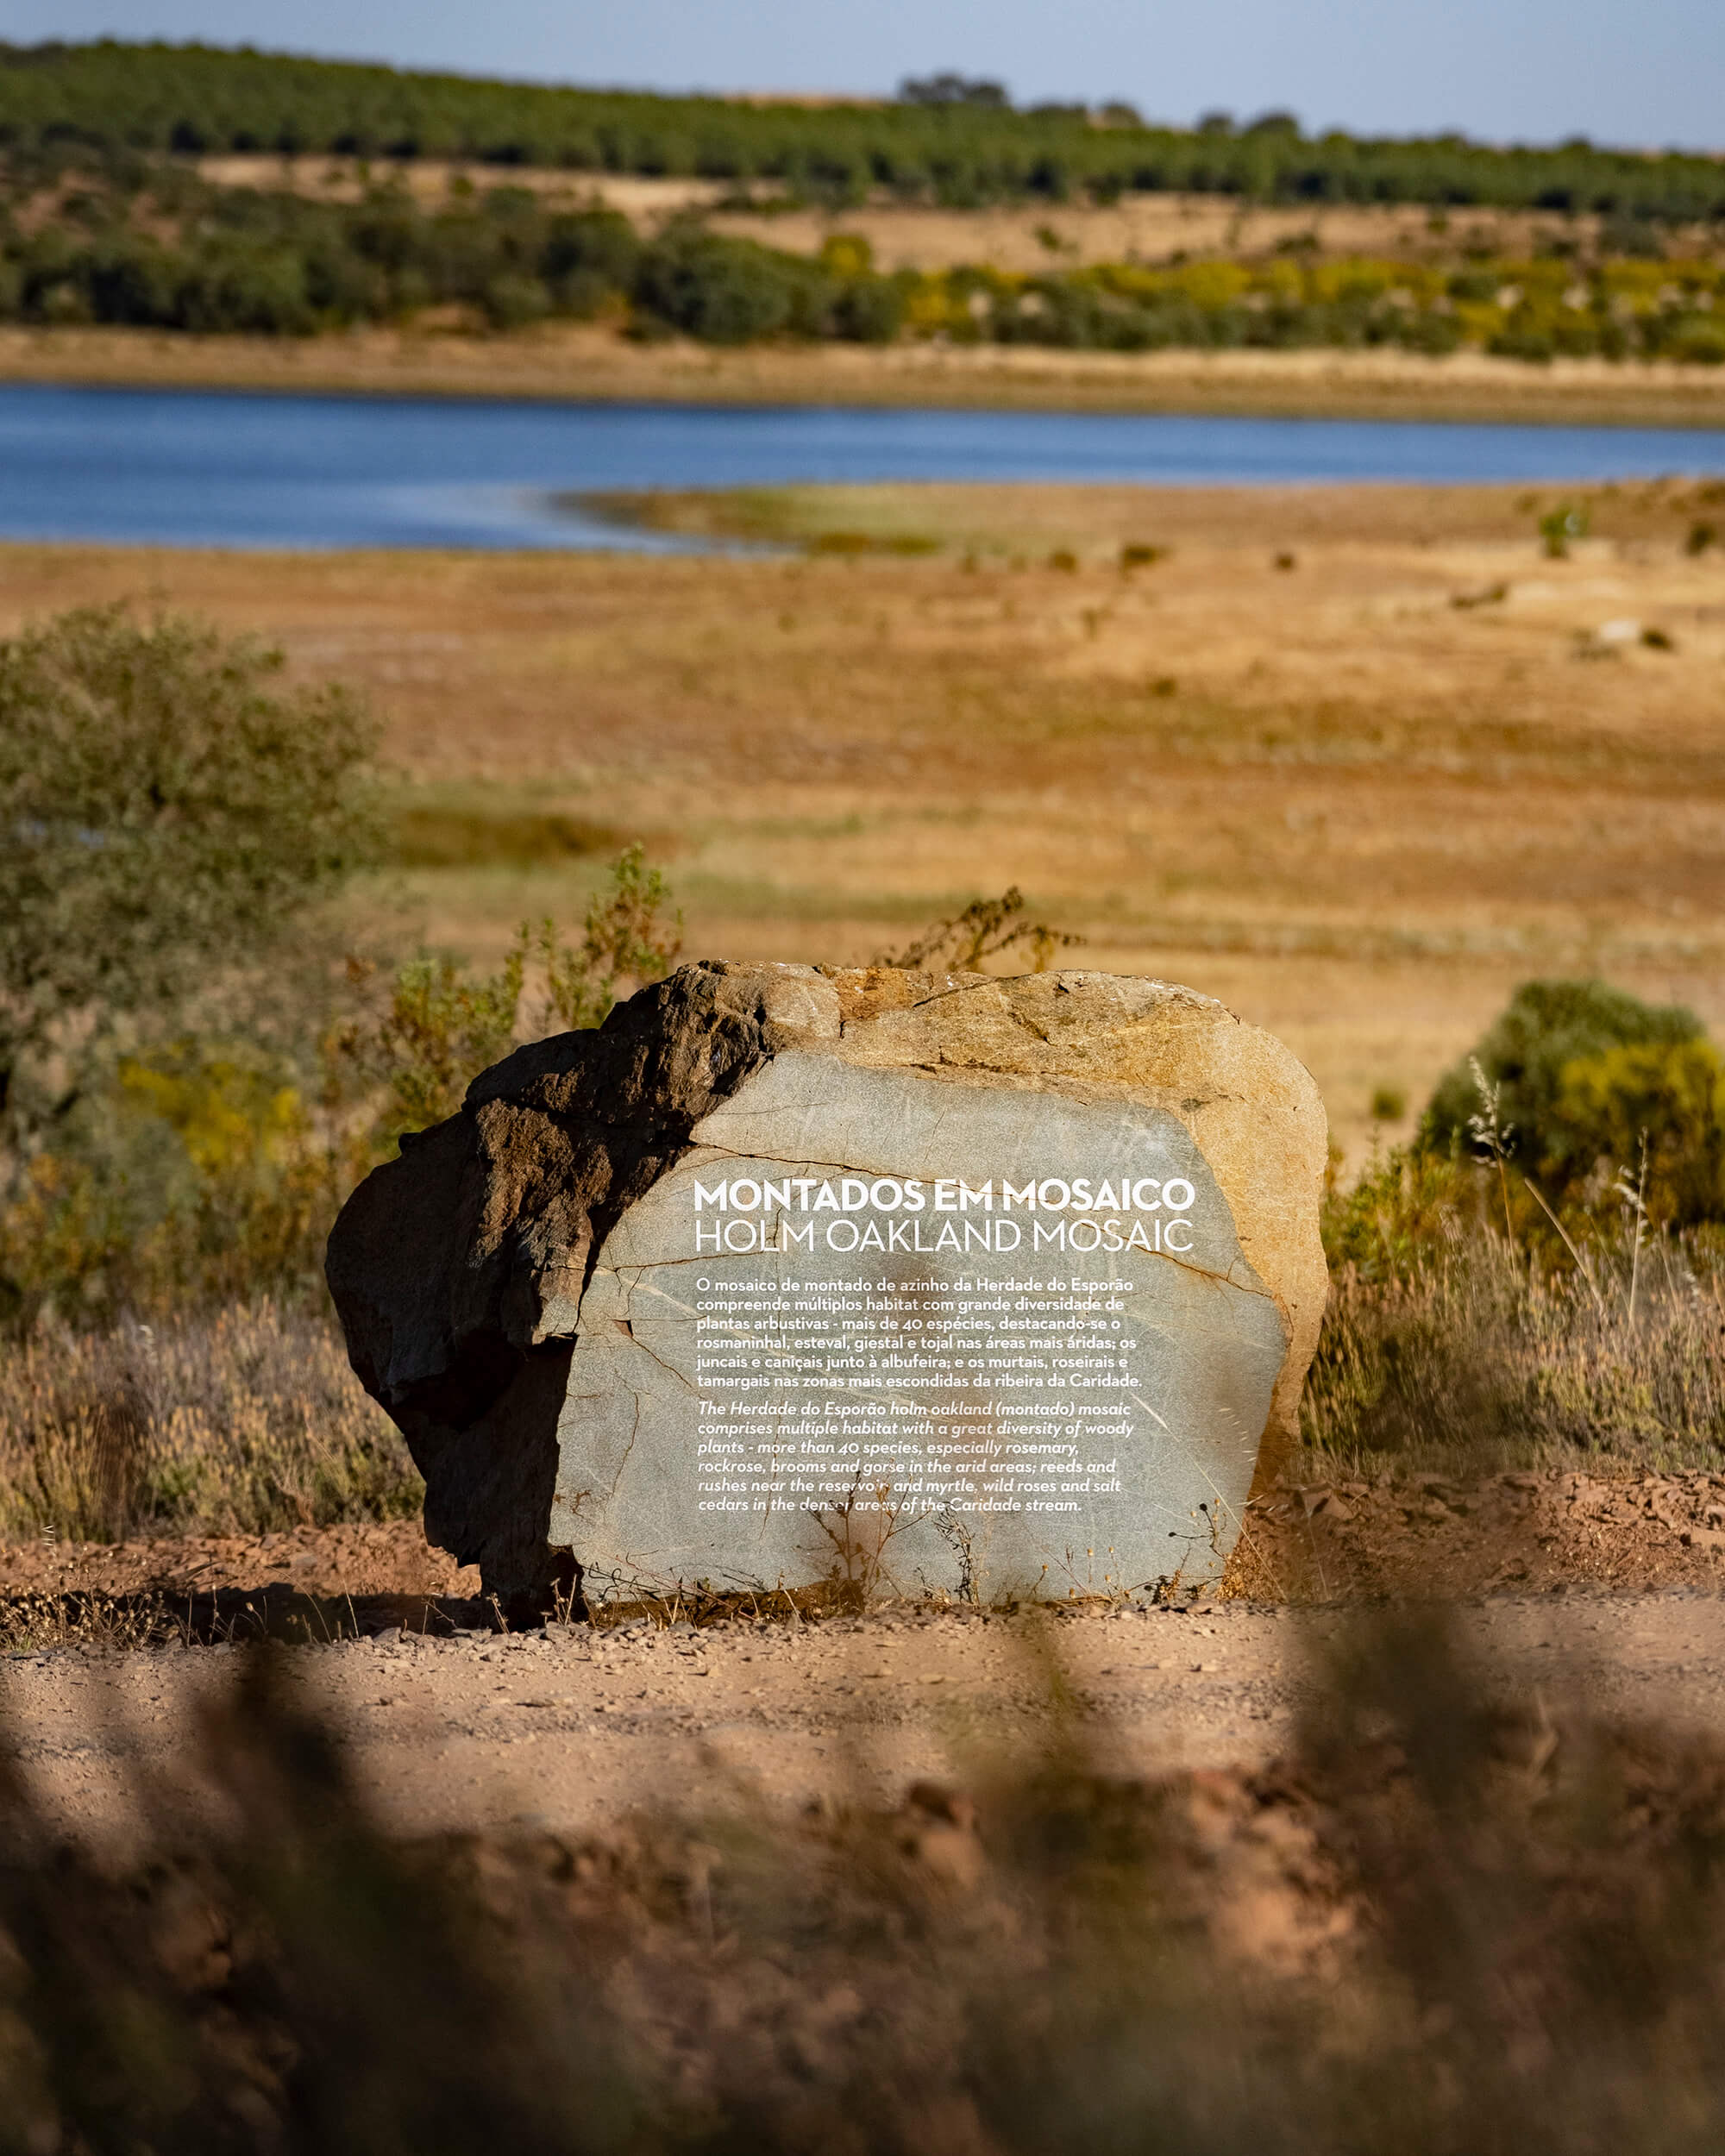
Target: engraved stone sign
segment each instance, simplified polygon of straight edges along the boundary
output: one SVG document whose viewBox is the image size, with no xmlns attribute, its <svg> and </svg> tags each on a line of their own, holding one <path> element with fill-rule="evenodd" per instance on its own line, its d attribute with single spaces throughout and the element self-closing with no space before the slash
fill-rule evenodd
<svg viewBox="0 0 1725 2156">
<path fill-rule="evenodd" d="M 943 1083 L 917 1073 L 857 1069 L 794 1050 L 774 1059 L 693 1129 L 692 1150 L 611 1231 L 587 1288 L 563 1413 L 551 1539 L 577 1550 L 593 1592 L 801 1583 L 835 1570 L 872 1583 L 999 1595 L 1131 1588 L 1172 1575 L 1206 1576 L 1232 1543 L 1288 1342 L 1283 1316 L 1242 1254 L 1230 1212 L 1201 1152 L 1178 1121 L 1153 1109 Z"/>
<path fill-rule="evenodd" d="M 1159 983 L 1076 972 L 1003 980 L 783 967 L 693 968 L 622 1008 L 603 1031 L 524 1049 L 476 1084 L 464 1113 L 370 1180 L 332 1238 L 330 1275 L 358 1369 L 405 1428 L 428 1477 L 427 1529 L 508 1592 L 529 1589 L 548 1548 L 572 1551 L 588 1598 L 850 1581 L 865 1587 L 1022 1598 L 1198 1583 L 1220 1574 L 1263 1456 L 1287 1445 L 1325 1294 L 1316 1218 L 1327 1135 L 1314 1087 L 1287 1051 L 1208 999 Z M 430 1296 L 399 1280 L 410 1175 L 432 1239 Z"/>
</svg>

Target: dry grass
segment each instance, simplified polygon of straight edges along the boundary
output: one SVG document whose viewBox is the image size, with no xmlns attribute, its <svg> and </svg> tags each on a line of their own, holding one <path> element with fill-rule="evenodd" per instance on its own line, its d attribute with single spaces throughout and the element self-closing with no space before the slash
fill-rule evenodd
<svg viewBox="0 0 1725 2156">
<path fill-rule="evenodd" d="M 831 213 L 814 209 L 756 215 L 720 212 L 708 219 L 713 227 L 800 253 L 815 253 L 832 233 L 855 234 L 869 241 L 878 268 L 930 270 L 982 262 L 1002 270 L 1034 273 L 1088 263 L 1165 263 L 1182 258 L 1262 259 L 1295 248 L 1303 258 L 1368 256 L 1451 261 L 1465 250 L 1527 257 L 1554 241 L 1586 249 L 1597 244 L 1601 218 L 1480 209 L 1436 216 L 1423 204 L 1251 204 L 1237 197 L 1164 193 L 1126 195 L 1114 204 L 1018 204 L 963 211 L 881 203 Z M 1672 254 L 1712 254 L 1717 237 L 1704 223 L 1672 235 Z M 643 216 L 633 203 L 618 202 L 631 216 Z"/>
<path fill-rule="evenodd" d="M 107 1541 L 148 1532 L 260 1532 L 295 1526 L 400 1517 L 416 1509 L 423 1493 L 399 1434 L 359 1388 L 332 1327 L 321 1319 L 265 1305 L 96 1334 L 47 1333 L 0 1348 L 0 1538 Z"/>
<path fill-rule="evenodd" d="M 1661 1240 L 1643 1252 L 1633 1302 L 1628 1260 L 1591 1261 L 1590 1274 L 1548 1273 L 1497 1235 L 1476 1232 L 1446 1259 L 1429 1259 L 1400 1279 L 1367 1282 L 1350 1266 L 1334 1278 L 1320 1352 L 1302 1402 L 1307 1480 L 1390 1473 L 1401 1482 L 1433 1471 L 1470 1482 L 1505 1469 L 1565 1467 L 1615 1473 L 1720 1467 L 1725 1461 L 1725 1298 L 1717 1273 L 1692 1271 L 1682 1248 Z"/>
<path fill-rule="evenodd" d="M 1565 561 L 1541 559 L 1534 525 L 1552 490 L 924 488 L 806 491 L 769 507 L 782 530 L 932 536 L 942 549 L 929 556 L 662 559 L 617 556 L 269 557 L 40 547 L 0 552 L 0 626 L 77 601 L 141 592 L 282 639 L 296 673 L 344 677 L 373 696 L 417 804 L 502 818 L 556 815 L 649 839 L 688 912 L 687 953 L 830 960 L 863 958 L 976 894 L 1020 883 L 1038 914 L 1089 937 L 1084 962 L 1189 981 L 1283 1036 L 1313 1069 L 1352 1159 L 1366 1151 L 1373 1092 L 1390 1087 L 1414 1105 L 1524 977 L 1596 970 L 1650 998 L 1684 997 L 1715 1024 L 1725 1016 L 1725 759 L 1716 716 L 1725 644 L 1725 556 L 1682 551 L 1691 523 L 1719 511 L 1675 485 L 1598 495 L 1591 539 Z M 506 844 L 490 864 L 414 871 L 369 898 L 358 934 L 399 899 L 392 929 L 495 955 L 524 914 L 579 915 L 598 863 L 511 861 Z M 1582 661 L 1591 631 L 1626 617 L 1665 630 L 1675 646 Z M 1122 542 L 1171 547 L 1155 567 L 1120 572 Z M 673 514 L 714 521 L 712 504 L 681 503 Z"/>
<path fill-rule="evenodd" d="M 157 1595 L 117 1598 L 100 1592 L 67 1595 L 34 1591 L 8 1594 L 0 1603 L 0 1654 L 16 1655 L 72 1649 L 129 1651 L 173 1642 L 186 1644 L 189 1630 L 185 1616 Z"/>
</svg>

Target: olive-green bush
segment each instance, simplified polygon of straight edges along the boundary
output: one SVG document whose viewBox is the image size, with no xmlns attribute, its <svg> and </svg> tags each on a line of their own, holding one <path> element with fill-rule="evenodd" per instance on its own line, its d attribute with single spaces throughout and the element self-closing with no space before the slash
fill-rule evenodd
<svg viewBox="0 0 1725 2156">
<path fill-rule="evenodd" d="M 306 906 L 377 853 L 380 830 L 365 777 L 374 731 L 360 705 L 337 686 L 291 690 L 281 682 L 281 654 L 171 615 L 141 623 L 122 606 L 74 611 L 0 642 L 0 1149 L 27 1144 L 31 1119 L 58 1114 L 116 1019 L 161 1018 L 216 975 L 247 965 L 284 936 Z"/>
<path fill-rule="evenodd" d="M 1603 1196 L 1618 1169 L 1638 1175 L 1643 1132 L 1648 1147 L 1648 1205 L 1655 1218 L 1682 1223 L 1725 1217 L 1725 1077 L 1694 1013 L 1679 1006 L 1651 1006 L 1598 980 L 1546 980 L 1524 983 L 1472 1050 L 1444 1075 L 1422 1119 L 1419 1143 L 1427 1152 L 1469 1151 L 1484 1108 L 1480 1081 L 1496 1090 L 1497 1129 L 1509 1158 L 1558 1197 L 1582 1200 L 1590 1178 Z"/>
</svg>

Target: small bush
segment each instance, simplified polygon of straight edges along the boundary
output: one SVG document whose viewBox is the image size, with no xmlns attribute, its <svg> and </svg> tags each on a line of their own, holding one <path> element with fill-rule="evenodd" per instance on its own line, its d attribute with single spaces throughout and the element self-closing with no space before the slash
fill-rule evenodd
<svg viewBox="0 0 1725 2156">
<path fill-rule="evenodd" d="M 1693 1041 L 1623 1045 L 1564 1065 L 1544 1138 L 1545 1156 L 1540 1165 L 1574 1186 L 1591 1171 L 1634 1163 L 1645 1144 L 1647 1170 L 1645 1203 L 1653 1220 L 1683 1226 L 1725 1218 L 1725 1066 L 1709 1043 Z"/>
<path fill-rule="evenodd" d="M 404 1134 L 426 1128 L 458 1111 L 468 1084 L 520 1039 L 537 1037 L 555 1027 L 571 1030 L 600 1025 L 624 991 L 665 977 L 681 950 L 681 913 L 668 918 L 670 889 L 637 843 L 614 862 L 608 886 L 590 900 L 580 941 L 567 945 L 551 919 L 522 924 L 502 966 L 493 974 L 479 974 L 448 955 L 423 956 L 399 968 L 373 1009 L 331 1030 L 323 1045 L 326 1099 L 331 1106 L 359 1109 L 367 1120 L 349 1181 L 360 1166 L 393 1150 Z M 351 975 L 362 990 L 370 987 L 373 969 L 353 963 Z M 530 973 L 536 975 L 543 993 L 536 1006 L 525 1000 Z"/>
<path fill-rule="evenodd" d="M 632 292 L 637 306 L 668 326 L 703 342 L 739 345 L 792 329 L 809 295 L 811 279 L 825 280 L 792 258 L 776 254 L 752 241 L 733 241 L 693 227 L 667 234 L 643 253 Z"/>
<path fill-rule="evenodd" d="M 44 1062 L 88 1054 L 118 1015 L 170 1012 L 189 991 L 257 957 L 284 937 L 309 903 L 375 855 L 379 827 L 363 777 L 374 730 L 354 700 L 336 688 L 286 692 L 279 686 L 282 655 L 169 616 L 141 627 L 122 606 L 70 612 L 0 645 L 0 1091 L 16 1143 L 22 1119 L 46 1087 L 65 1093 L 80 1082 Z"/>
<path fill-rule="evenodd" d="M 1500 1120 L 1513 1131 L 1514 1156 L 1532 1173 L 1557 1175 L 1566 1183 L 1590 1169 L 1598 1153 L 1609 1150 L 1600 1134 L 1617 1127 L 1609 1119 L 1584 1125 L 1579 1119 L 1582 1099 L 1598 1096 L 1584 1087 L 1560 1112 L 1566 1070 L 1572 1065 L 1593 1063 L 1621 1049 L 1678 1050 L 1699 1041 L 1703 1029 L 1693 1013 L 1679 1006 L 1653 1006 L 1598 980 L 1555 980 L 1525 982 L 1478 1044 L 1441 1079 L 1421 1121 L 1420 1143 L 1431 1151 L 1465 1146 L 1480 1104 L 1474 1062 L 1491 1086 L 1501 1087 Z"/>
<path fill-rule="evenodd" d="M 1564 504 L 1539 517 L 1538 530 L 1544 554 L 1550 559 L 1567 558 L 1571 542 L 1586 536 L 1590 527 L 1590 513 L 1586 506 Z"/>
<path fill-rule="evenodd" d="M 970 971 L 981 969 L 986 957 L 1029 949 L 1035 972 L 1045 972 L 1057 950 L 1079 946 L 1085 939 L 1073 933 L 1054 931 L 1047 923 L 1026 919 L 1026 902 L 1016 885 L 995 899 L 975 900 L 953 917 L 933 923 L 900 951 L 878 953 L 872 963 L 911 969 Z"/>
</svg>

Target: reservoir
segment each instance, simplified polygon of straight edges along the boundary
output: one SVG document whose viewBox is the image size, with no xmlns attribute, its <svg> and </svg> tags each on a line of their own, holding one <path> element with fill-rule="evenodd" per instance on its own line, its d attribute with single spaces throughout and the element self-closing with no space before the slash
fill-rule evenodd
<svg viewBox="0 0 1725 2156">
<path fill-rule="evenodd" d="M 612 490 L 725 488 L 814 482 L 993 481 L 1238 486 L 1379 482 L 1560 485 L 1725 473 L 1725 430 L 1324 419 L 865 408 L 755 407 L 261 394 L 28 385 L 0 385 L 0 539 L 249 548 L 682 548 L 699 542 L 622 528 L 568 504 L 568 496 Z"/>
</svg>

